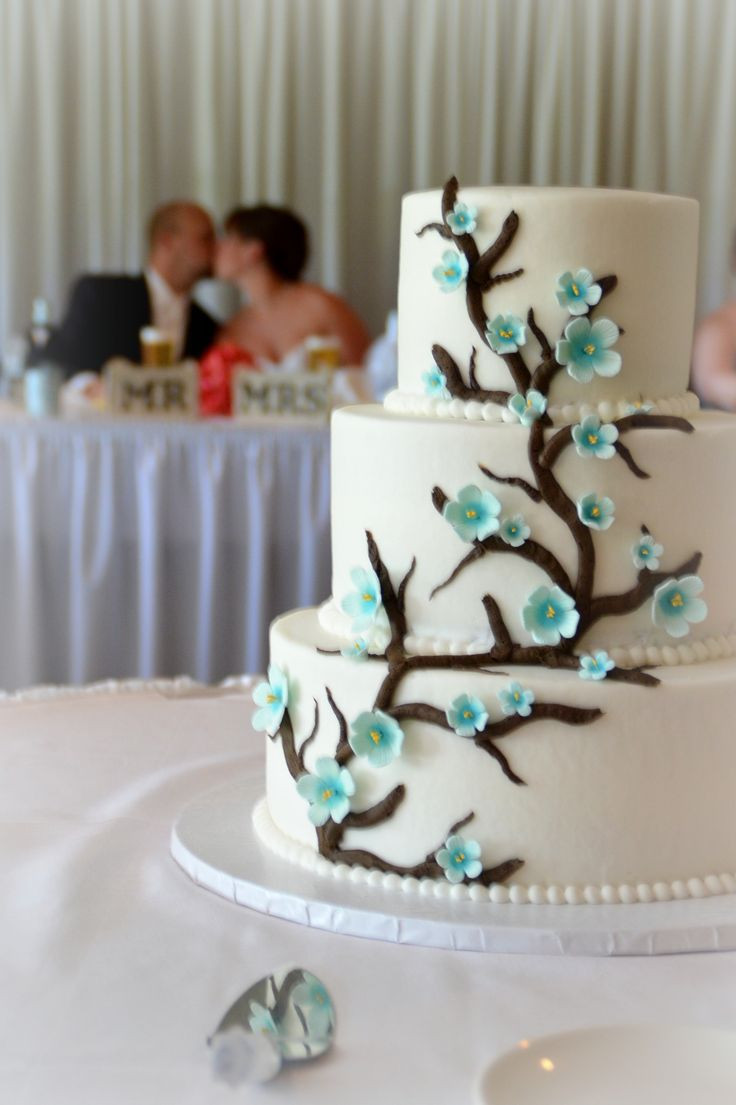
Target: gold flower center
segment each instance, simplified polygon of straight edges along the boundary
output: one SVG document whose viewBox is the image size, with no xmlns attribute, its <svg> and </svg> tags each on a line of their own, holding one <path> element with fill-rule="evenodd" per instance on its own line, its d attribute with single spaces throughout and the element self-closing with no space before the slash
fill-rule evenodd
<svg viewBox="0 0 736 1105">
<path fill-rule="evenodd" d="M 270 692 L 267 696 L 267 703 L 270 704 L 277 701 L 277 696 Z"/>
<path fill-rule="evenodd" d="M 642 547 L 640 550 L 640 556 L 644 558 L 649 555 L 649 549 L 646 547 Z"/>
<path fill-rule="evenodd" d="M 369 734 L 371 738 L 376 745 L 381 742 L 381 734 L 377 729 L 372 729 Z"/>
<path fill-rule="evenodd" d="M 465 854 L 461 852 L 457 852 L 455 858 L 455 862 L 459 864 L 463 862 L 465 858 Z"/>
<path fill-rule="evenodd" d="M 470 508 L 466 511 L 466 517 L 469 519 L 475 518 L 477 515 L 476 509 Z"/>
<path fill-rule="evenodd" d="M 677 592 L 672 596 L 671 602 L 672 607 L 680 607 L 684 605 L 684 601 L 681 593 Z"/>
<path fill-rule="evenodd" d="M 600 509 L 597 505 L 592 508 L 591 513 L 593 517 L 598 517 L 600 514 Z"/>
<path fill-rule="evenodd" d="M 511 339 L 513 336 L 513 331 L 509 329 L 500 329 L 499 332 L 500 336 L 505 339 Z"/>
<path fill-rule="evenodd" d="M 512 527 L 509 527 L 509 532 L 512 536 L 516 534 L 518 529 L 514 526 L 510 526 Z"/>
<path fill-rule="evenodd" d="M 579 288 L 574 282 L 571 284 L 571 288 L 573 295 L 578 296 L 579 296 Z"/>
<path fill-rule="evenodd" d="M 334 790 L 327 788 L 322 793 L 322 801 L 326 801 L 333 796 Z"/>
<path fill-rule="evenodd" d="M 455 269 L 451 268 L 446 268 L 444 271 L 444 275 L 447 277 L 453 277 L 455 274 Z"/>
<path fill-rule="evenodd" d="M 362 596 L 363 600 L 366 601 L 370 601 L 372 600 L 374 596 L 369 592 L 364 592 Z"/>
<path fill-rule="evenodd" d="M 463 717 L 466 718 L 470 718 L 473 716 L 472 711 L 466 709 L 463 713 Z"/>
<path fill-rule="evenodd" d="M 591 355 L 596 352 L 596 347 L 593 343 L 589 343 L 584 346 L 584 352 L 589 355 Z"/>
<path fill-rule="evenodd" d="M 518 702 L 520 699 L 520 695 L 518 691 L 514 692 L 513 696 L 514 700 Z"/>
<path fill-rule="evenodd" d="M 555 608 L 550 604 L 547 608 L 546 615 L 548 619 L 554 618 L 556 614 Z"/>
<path fill-rule="evenodd" d="M 588 441 L 590 445 L 594 445 L 598 443 L 598 435 L 594 434 L 588 434 Z"/>
</svg>

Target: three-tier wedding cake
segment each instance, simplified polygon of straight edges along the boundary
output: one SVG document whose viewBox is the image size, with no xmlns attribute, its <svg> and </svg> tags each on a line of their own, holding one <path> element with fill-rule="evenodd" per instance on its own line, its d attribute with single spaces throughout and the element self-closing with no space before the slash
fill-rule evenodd
<svg viewBox="0 0 736 1105">
<path fill-rule="evenodd" d="M 255 726 L 267 732 L 267 795 L 253 814 L 258 834 L 273 850 L 327 874 L 410 891 L 433 879 L 438 892 L 484 901 L 630 902 L 733 891 L 736 856 L 733 804 L 736 782 L 734 621 L 736 522 L 729 500 L 736 483 L 736 418 L 703 412 L 687 389 L 697 258 L 697 203 L 688 199 L 623 191 L 556 188 L 460 188 L 454 178 L 440 191 L 410 194 L 402 204 L 398 387 L 383 404 L 338 410 L 332 421 L 333 598 L 321 608 L 285 614 L 272 627 L 269 679 L 257 689 Z"/>
</svg>

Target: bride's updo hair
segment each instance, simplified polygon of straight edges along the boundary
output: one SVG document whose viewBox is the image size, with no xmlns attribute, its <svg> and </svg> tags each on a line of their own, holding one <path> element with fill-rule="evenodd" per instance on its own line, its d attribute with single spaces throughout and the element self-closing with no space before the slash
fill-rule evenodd
<svg viewBox="0 0 736 1105">
<path fill-rule="evenodd" d="M 225 218 L 224 227 L 227 234 L 233 234 L 244 240 L 257 240 L 263 243 L 266 261 L 276 274 L 286 281 L 297 281 L 303 271 L 308 259 L 309 245 L 307 228 L 301 219 L 289 209 L 265 205 L 236 208 Z"/>
</svg>

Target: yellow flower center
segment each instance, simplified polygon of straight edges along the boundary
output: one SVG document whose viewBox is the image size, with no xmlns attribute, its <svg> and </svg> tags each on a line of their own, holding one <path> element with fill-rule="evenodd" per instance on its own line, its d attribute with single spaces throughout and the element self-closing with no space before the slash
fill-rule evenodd
<svg viewBox="0 0 736 1105">
<path fill-rule="evenodd" d="M 507 340 L 513 338 L 513 331 L 507 328 L 508 329 L 502 329 L 498 331 L 501 337 Z"/>
<path fill-rule="evenodd" d="M 594 445 L 598 443 L 598 435 L 590 433 L 592 434 L 588 434 L 588 442 L 590 445 Z"/>
<path fill-rule="evenodd" d="M 512 536 L 517 534 L 517 527 L 513 526 L 509 526 L 509 532 Z"/>
<path fill-rule="evenodd" d="M 333 796 L 334 790 L 327 788 L 322 792 L 322 801 L 326 801 Z"/>
<path fill-rule="evenodd" d="M 365 601 L 369 601 L 373 600 L 374 596 L 369 592 L 364 592 L 362 596 L 363 600 Z"/>
<path fill-rule="evenodd" d="M 547 608 L 546 615 L 548 619 L 554 618 L 556 614 L 555 608 L 550 604 Z"/>
<path fill-rule="evenodd" d="M 593 517 L 598 517 L 600 514 L 600 509 L 597 505 L 592 508 L 591 513 Z"/>
<path fill-rule="evenodd" d="M 444 271 L 444 275 L 447 277 L 453 277 L 456 273 L 455 274 L 455 269 L 451 268 L 446 268 Z"/>
<path fill-rule="evenodd" d="M 579 296 L 580 292 L 579 291 L 579 287 L 573 282 L 571 285 L 571 289 L 574 296 Z"/>
<path fill-rule="evenodd" d="M 455 862 L 459 864 L 463 862 L 465 858 L 465 854 L 461 852 L 457 852 L 455 858 Z"/>
<path fill-rule="evenodd" d="M 381 742 L 381 734 L 377 729 L 372 729 L 369 733 L 370 737 L 376 745 Z"/>
<path fill-rule="evenodd" d="M 266 697 L 267 703 L 270 704 L 277 701 L 277 696 L 272 693 L 269 693 Z"/>
<path fill-rule="evenodd" d="M 684 605 L 684 601 L 682 596 L 680 592 L 676 592 L 672 597 L 671 602 L 672 607 L 680 607 Z"/>
<path fill-rule="evenodd" d="M 593 343 L 589 343 L 584 346 L 584 352 L 589 355 L 591 355 L 596 352 L 596 347 Z"/>
<path fill-rule="evenodd" d="M 470 718 L 473 716 L 472 711 L 466 709 L 463 713 L 463 717 L 466 718 Z"/>
<path fill-rule="evenodd" d="M 516 702 L 520 701 L 520 694 L 517 690 L 517 692 L 514 692 L 513 697 Z"/>
<path fill-rule="evenodd" d="M 466 517 L 469 519 L 475 518 L 477 515 L 476 509 L 470 508 L 466 511 Z"/>
<path fill-rule="evenodd" d="M 646 547 L 642 547 L 640 550 L 640 555 L 643 559 L 644 558 L 648 556 L 650 550 Z"/>
</svg>

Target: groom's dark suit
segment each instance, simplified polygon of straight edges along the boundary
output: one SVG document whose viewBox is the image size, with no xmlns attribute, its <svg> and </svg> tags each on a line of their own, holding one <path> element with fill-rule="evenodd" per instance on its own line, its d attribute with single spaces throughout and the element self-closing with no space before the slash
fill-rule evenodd
<svg viewBox="0 0 736 1105">
<path fill-rule="evenodd" d="M 65 318 L 53 335 L 44 352 L 44 358 L 61 365 L 68 375 L 81 370 L 99 372 L 107 360 L 114 356 L 121 356 L 135 362 L 140 360 L 139 330 L 151 322 L 151 306 L 147 282 L 144 276 L 114 275 L 83 275 L 75 284 Z M 182 356 L 197 358 L 213 343 L 218 324 L 192 300 L 190 307 Z"/>
</svg>

